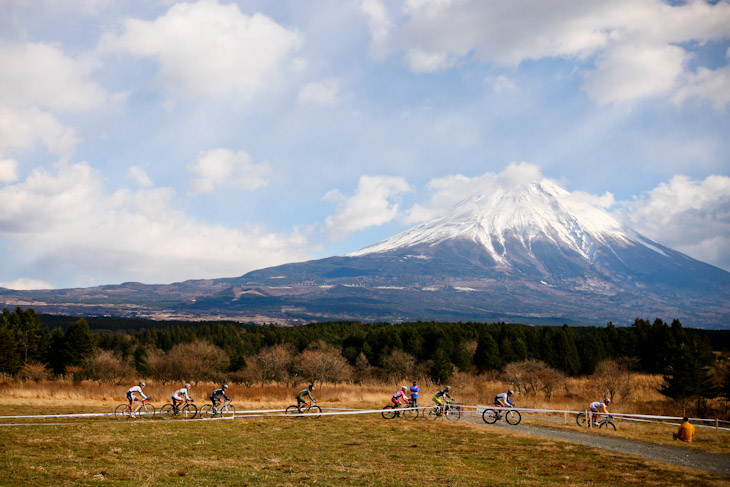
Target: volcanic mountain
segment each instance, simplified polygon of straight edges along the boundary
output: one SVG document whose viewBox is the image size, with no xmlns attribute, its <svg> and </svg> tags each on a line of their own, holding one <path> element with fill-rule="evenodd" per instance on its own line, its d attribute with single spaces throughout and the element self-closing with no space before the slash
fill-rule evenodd
<svg viewBox="0 0 730 487">
<path fill-rule="evenodd" d="M 74 302 L 92 312 L 163 317 L 192 317 L 284 322 L 340 319 L 398 321 L 410 320 L 477 321 L 508 321 L 539 324 L 582 324 L 629 323 L 635 318 L 680 319 L 685 326 L 721 328 L 730 327 L 730 273 L 658 244 L 621 224 L 606 212 L 582 200 L 546 179 L 511 190 L 498 187 L 466 198 L 445 215 L 346 256 L 283 265 L 254 271 L 238 278 L 186 282 L 162 286 L 150 286 L 134 283 L 79 290 L 23 292 L 1 291 L 0 300 L 15 296 L 42 302 L 57 312 Z"/>
</svg>

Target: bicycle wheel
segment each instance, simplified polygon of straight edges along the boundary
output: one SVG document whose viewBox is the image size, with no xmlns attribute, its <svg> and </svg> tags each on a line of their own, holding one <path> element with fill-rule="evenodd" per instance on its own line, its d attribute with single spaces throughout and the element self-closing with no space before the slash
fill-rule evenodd
<svg viewBox="0 0 730 487">
<path fill-rule="evenodd" d="M 406 409 L 402 411 L 401 410 L 401 414 L 404 418 L 409 419 L 414 419 L 418 417 L 418 410 L 416 409 Z"/>
<path fill-rule="evenodd" d="M 172 404 L 166 404 L 159 410 L 160 416 L 163 420 L 167 420 L 172 419 L 175 415 L 174 409 Z"/>
<path fill-rule="evenodd" d="M 300 413 L 297 406 L 293 405 L 286 408 L 285 413 L 288 418 L 292 419 L 298 416 L 299 416 Z"/>
<path fill-rule="evenodd" d="M 312 419 L 319 419 L 321 415 L 322 409 L 318 406 L 314 405 L 309 408 L 308 407 L 307 414 L 308 414 L 307 418 Z"/>
<path fill-rule="evenodd" d="M 222 408 L 220 412 L 223 418 L 230 419 L 234 418 L 235 416 L 235 409 L 233 405 L 229 404 L 225 404 Z"/>
<path fill-rule="evenodd" d="M 428 415 L 429 418 L 434 420 L 442 416 L 441 415 L 441 414 L 439 406 L 435 406 L 429 410 Z"/>
<path fill-rule="evenodd" d="M 181 408 L 181 415 L 183 419 L 192 419 L 196 416 L 198 411 L 197 407 L 193 404 L 187 404 Z"/>
<path fill-rule="evenodd" d="M 461 408 L 458 406 L 447 406 L 445 413 L 446 419 L 454 421 L 458 421 L 461 417 Z"/>
<path fill-rule="evenodd" d="M 582 412 L 578 414 L 576 418 L 576 421 L 579 426 L 585 427 L 586 423 L 586 417 L 585 413 Z"/>
<path fill-rule="evenodd" d="M 512 410 L 508 410 L 505 415 L 505 419 L 509 424 L 514 425 L 518 425 L 521 421 L 521 415 L 518 411 Z"/>
<path fill-rule="evenodd" d="M 202 419 L 210 419 L 216 416 L 216 411 L 211 404 L 206 404 L 201 407 L 199 412 Z"/>
<path fill-rule="evenodd" d="M 141 405 L 136 414 L 143 419 L 153 419 L 156 411 L 154 405 L 147 403 Z"/>
<path fill-rule="evenodd" d="M 382 413 L 381 413 L 383 418 L 386 419 L 391 419 L 395 417 L 396 416 L 396 412 L 393 405 L 386 405 L 383 409 Z"/>
<path fill-rule="evenodd" d="M 498 417 L 498 416 L 497 412 L 493 409 L 485 409 L 483 412 L 482 417 L 484 422 L 488 424 L 493 424 L 497 421 Z"/>
<path fill-rule="evenodd" d="M 119 404 L 115 409 L 114 414 L 117 420 L 129 419 L 131 414 L 131 410 L 128 404 Z"/>
<path fill-rule="evenodd" d="M 616 429 L 615 424 L 608 420 L 606 420 L 599 423 L 599 429 L 605 429 L 611 431 L 616 431 Z"/>
</svg>

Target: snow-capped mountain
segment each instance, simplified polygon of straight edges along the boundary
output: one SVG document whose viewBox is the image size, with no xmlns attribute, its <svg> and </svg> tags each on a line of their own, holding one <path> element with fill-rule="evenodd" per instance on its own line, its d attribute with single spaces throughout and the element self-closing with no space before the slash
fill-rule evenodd
<svg viewBox="0 0 730 487">
<path fill-rule="evenodd" d="M 155 287 L 136 283 L 87 289 L 25 292 L 0 290 L 0 302 L 12 306 L 21 302 L 46 312 L 105 314 L 162 318 L 230 319 L 265 322 L 285 322 L 340 319 L 375 321 L 434 320 L 447 321 L 506 321 L 540 324 L 582 324 L 631 323 L 636 317 L 670 321 L 677 318 L 687 327 L 730 328 L 730 273 L 677 252 L 636 233 L 599 208 L 546 180 L 514 189 L 494 187 L 465 199 L 441 217 L 348 255 L 257 270 L 238 278 L 192 281 Z"/>
<path fill-rule="evenodd" d="M 480 244 L 497 265 L 510 266 L 510 249 L 507 244 L 511 240 L 520 248 L 520 253 L 532 253 L 533 243 L 542 240 L 552 242 L 556 247 L 574 252 L 589 261 L 596 259 L 597 246 L 626 245 L 632 242 L 662 252 L 646 239 L 627 228 L 607 213 L 579 199 L 550 181 L 544 180 L 517 192 L 508 192 L 501 187 L 490 193 L 480 193 L 461 202 L 445 216 L 413 228 L 381 242 L 347 255 L 354 257 L 397 250 L 422 245 L 437 245 L 448 240 L 461 239 Z"/>
</svg>

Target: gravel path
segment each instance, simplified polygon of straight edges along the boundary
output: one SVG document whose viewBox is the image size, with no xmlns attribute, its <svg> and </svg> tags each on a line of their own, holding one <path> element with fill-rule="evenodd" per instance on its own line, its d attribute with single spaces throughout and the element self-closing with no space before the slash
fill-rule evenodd
<svg viewBox="0 0 730 487">
<path fill-rule="evenodd" d="M 705 452 L 678 447 L 659 445 L 606 436 L 525 424 L 514 426 L 507 425 L 503 420 L 491 425 L 483 425 L 488 428 L 497 427 L 534 435 L 562 440 L 653 460 L 692 468 L 723 475 L 730 476 L 730 457 L 724 455 Z M 464 418 L 475 423 L 484 423 L 479 418 Z"/>
</svg>

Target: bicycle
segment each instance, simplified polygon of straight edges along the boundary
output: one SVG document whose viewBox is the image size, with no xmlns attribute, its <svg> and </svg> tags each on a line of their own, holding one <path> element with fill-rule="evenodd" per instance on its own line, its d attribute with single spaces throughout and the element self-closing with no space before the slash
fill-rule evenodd
<svg viewBox="0 0 730 487">
<path fill-rule="evenodd" d="M 616 425 L 612 422 L 613 416 L 609 415 L 604 415 L 604 418 L 600 420 L 596 420 L 595 416 L 598 414 L 594 414 L 593 423 L 593 427 L 598 426 L 599 429 L 605 428 L 607 430 L 616 431 Z M 579 426 L 585 426 L 587 421 L 585 412 L 581 412 L 576 416 L 576 421 Z"/>
<path fill-rule="evenodd" d="M 136 401 L 136 400 L 131 403 L 127 403 L 119 404 L 115 409 L 114 414 L 117 420 L 130 419 L 140 417 L 144 419 L 152 419 L 155 414 L 155 407 L 151 404 L 149 404 L 150 398 L 142 400 L 140 405 L 134 410 L 132 406 L 136 403 L 141 401 Z"/>
<path fill-rule="evenodd" d="M 211 404 L 207 404 L 202 406 L 199 411 L 199 416 L 203 419 L 211 419 L 218 416 L 228 419 L 235 417 L 235 408 L 231 403 L 233 399 L 226 399 L 217 407 L 215 407 Z"/>
<path fill-rule="evenodd" d="M 296 417 L 306 417 L 310 419 L 319 419 L 322 411 L 320 407 L 312 403 L 314 402 L 305 403 L 306 407 L 302 407 L 301 412 L 297 405 L 293 405 L 286 408 L 285 413 L 288 418 L 292 419 Z"/>
<path fill-rule="evenodd" d="M 446 419 L 450 420 L 457 421 L 461 418 L 462 413 L 460 405 L 454 403 L 453 398 L 451 401 L 445 402 L 444 406 L 443 415 Z M 429 418 L 434 420 L 442 416 L 441 407 L 437 404 L 432 407 L 428 412 Z"/>
<path fill-rule="evenodd" d="M 492 408 L 488 408 L 483 411 L 482 416 L 483 421 L 487 424 L 493 424 L 500 419 L 504 418 L 507 423 L 511 425 L 518 425 L 521 421 L 521 416 L 520 412 L 514 409 L 508 409 L 503 415 L 501 411 L 502 408 L 497 407 L 496 409 Z"/>
<path fill-rule="evenodd" d="M 173 418 L 190 419 L 194 418 L 197 414 L 198 410 L 196 406 L 192 404 L 192 400 L 186 402 L 184 406 L 180 407 L 169 403 L 162 406 L 159 411 L 160 417 L 165 420 L 168 420 Z"/>
<path fill-rule="evenodd" d="M 381 414 L 384 419 L 391 419 L 397 416 L 402 417 L 408 419 L 414 419 L 418 417 L 418 409 L 410 409 L 415 407 L 413 401 L 409 400 L 404 406 L 404 408 L 400 408 L 394 404 L 390 404 L 385 406 Z"/>
</svg>

